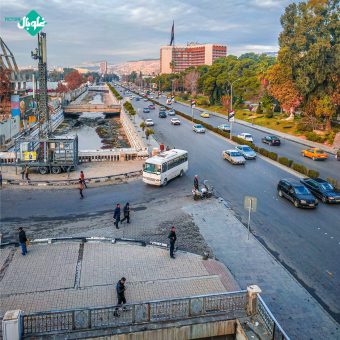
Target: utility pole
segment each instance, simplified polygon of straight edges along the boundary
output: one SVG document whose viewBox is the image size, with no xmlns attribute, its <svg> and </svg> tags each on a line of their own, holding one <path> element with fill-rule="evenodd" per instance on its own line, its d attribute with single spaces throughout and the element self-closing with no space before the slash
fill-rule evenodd
<svg viewBox="0 0 340 340">
<path fill-rule="evenodd" d="M 38 33 L 38 48 L 31 52 L 32 59 L 38 60 L 39 84 L 38 114 L 39 124 L 39 137 L 43 138 L 45 134 L 43 123 L 46 123 L 46 134 L 48 138 L 51 133 L 51 128 L 49 114 L 48 102 L 47 81 L 47 61 L 46 38 L 46 33 L 40 32 L 42 33 Z"/>
<path fill-rule="evenodd" d="M 230 87 L 230 113 L 228 115 L 228 121 L 230 121 L 230 140 L 232 136 L 232 125 L 234 121 L 234 114 L 230 119 L 230 114 L 233 113 L 233 87 L 234 83 L 235 83 L 241 79 L 239 78 L 231 82 L 228 79 L 227 81 Z"/>
</svg>

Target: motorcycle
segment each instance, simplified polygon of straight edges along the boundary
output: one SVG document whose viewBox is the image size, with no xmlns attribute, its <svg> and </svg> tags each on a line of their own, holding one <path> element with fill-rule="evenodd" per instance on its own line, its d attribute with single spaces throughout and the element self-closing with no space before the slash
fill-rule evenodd
<svg viewBox="0 0 340 340">
<path fill-rule="evenodd" d="M 201 189 L 196 190 L 198 189 L 193 188 L 192 191 L 193 198 L 194 200 L 198 200 L 202 199 L 211 198 L 214 194 L 214 187 L 207 181 L 209 180 L 204 180 Z"/>
</svg>

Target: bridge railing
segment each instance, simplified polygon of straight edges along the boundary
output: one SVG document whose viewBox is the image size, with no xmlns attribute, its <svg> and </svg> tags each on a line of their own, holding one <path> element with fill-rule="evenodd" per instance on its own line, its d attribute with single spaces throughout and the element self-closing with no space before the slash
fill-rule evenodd
<svg viewBox="0 0 340 340">
<path fill-rule="evenodd" d="M 273 315 L 268 307 L 265 303 L 261 296 L 258 293 L 257 301 L 256 299 L 257 304 L 256 308 L 257 312 L 263 323 L 266 329 L 269 333 L 271 337 L 271 339 L 276 340 L 290 340 L 290 339 L 280 325 Z"/>
<path fill-rule="evenodd" d="M 57 311 L 53 311 L 25 314 L 21 316 L 22 331 L 24 336 L 29 336 L 50 335 L 60 333 L 69 333 L 73 331 L 82 331 L 107 328 L 111 328 L 158 322 L 169 322 L 179 320 L 184 320 L 198 317 L 224 315 L 226 318 L 231 320 L 245 317 L 247 313 L 247 291 L 241 291 L 181 298 L 176 298 L 169 300 L 160 300 L 148 302 L 125 305 L 123 309 L 115 306 L 87 308 Z"/>
</svg>

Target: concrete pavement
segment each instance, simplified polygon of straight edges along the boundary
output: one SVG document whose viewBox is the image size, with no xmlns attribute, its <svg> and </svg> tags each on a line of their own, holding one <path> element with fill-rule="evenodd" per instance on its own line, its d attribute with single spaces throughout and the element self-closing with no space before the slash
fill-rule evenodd
<svg viewBox="0 0 340 340">
<path fill-rule="evenodd" d="M 251 233 L 248 241 L 248 233 L 246 228 L 235 216 L 232 210 L 227 207 L 224 200 L 213 200 L 207 201 L 201 201 L 193 205 L 184 206 L 184 210 L 191 214 L 200 231 L 205 239 L 213 250 L 216 257 L 226 265 L 242 288 L 256 283 L 262 290 L 262 296 L 278 321 L 291 339 L 307 340 L 332 339 L 340 339 L 340 327 L 306 290 L 263 246 Z"/>
<path fill-rule="evenodd" d="M 127 279 L 127 290 L 126 295 L 127 301 L 131 303 L 222 292 L 240 290 L 238 286 L 227 269 L 220 263 L 214 260 L 202 260 L 201 256 L 183 252 L 176 252 L 176 260 L 170 259 L 168 250 L 152 246 L 143 247 L 138 245 L 127 244 L 95 243 L 61 242 L 53 244 L 38 244 L 30 246 L 27 256 L 23 257 L 18 249 L 10 248 L 0 252 L 0 264 L 7 263 L 0 268 L 1 277 L 0 284 L 0 315 L 4 314 L 7 310 L 20 309 L 26 312 L 79 308 L 83 307 L 116 305 L 117 299 L 115 289 L 116 282 L 124 275 Z"/>
</svg>

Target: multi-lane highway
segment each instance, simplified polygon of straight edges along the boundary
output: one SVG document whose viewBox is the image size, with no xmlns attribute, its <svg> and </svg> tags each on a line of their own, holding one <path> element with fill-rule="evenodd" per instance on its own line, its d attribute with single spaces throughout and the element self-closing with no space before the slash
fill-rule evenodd
<svg viewBox="0 0 340 340">
<path fill-rule="evenodd" d="M 282 143 L 280 147 L 274 146 L 270 146 L 261 142 L 262 138 L 269 134 L 261 131 L 256 128 L 249 127 L 235 122 L 233 125 L 232 134 L 236 135 L 240 133 L 245 132 L 252 134 L 255 144 L 270 150 L 279 154 L 279 156 L 286 157 L 297 163 L 304 164 L 307 168 L 317 170 L 323 178 L 332 177 L 340 182 L 340 162 L 336 160 L 334 155 L 329 154 L 329 158 L 325 161 L 314 161 L 311 159 L 302 157 L 301 151 L 307 147 L 299 143 L 281 138 Z M 221 117 L 216 115 L 212 115 L 208 118 L 204 118 L 200 117 L 201 111 L 197 109 L 194 109 L 194 117 L 210 124 L 216 127 L 221 124 L 227 123 L 227 118 Z M 171 105 L 173 108 L 191 116 L 191 108 L 181 103 L 177 102 Z M 166 97 L 162 96 L 156 100 L 165 105 L 166 101 Z"/>
<path fill-rule="evenodd" d="M 331 312 L 333 316 L 340 320 L 340 272 L 338 261 L 340 254 L 340 205 L 327 205 L 320 203 L 317 209 L 313 210 L 298 209 L 286 200 L 279 198 L 276 189 L 277 184 L 280 179 L 294 176 L 262 159 L 247 162 L 244 167 L 231 165 L 222 159 L 221 154 L 222 150 L 235 147 L 227 140 L 208 131 L 204 134 L 197 134 L 192 131 L 192 123 L 180 117 L 182 126 L 171 126 L 169 117 L 165 119 L 158 118 L 158 107 L 149 113 L 143 113 L 143 108 L 148 106 L 149 102 L 131 100 L 132 104 L 144 119 L 151 118 L 155 121 L 155 136 L 158 141 L 167 145 L 188 150 L 190 159 L 188 177 L 192 178 L 197 173 L 201 179 L 209 179 L 215 186 L 219 194 L 227 201 L 242 220 L 246 221 L 247 215 L 243 208 L 243 198 L 247 195 L 257 196 L 258 200 L 258 209 L 253 218 L 252 227 L 253 231 L 262 242 L 321 303 Z M 285 140 L 280 154 L 294 159 L 290 152 L 296 152 L 299 161 L 310 162 L 299 156 L 300 145 Z M 330 177 L 335 177 L 337 171 L 333 167 L 338 167 L 339 163 L 330 159 L 324 163 L 319 163 L 325 177 L 327 170 Z M 209 124 L 220 124 L 219 118 L 209 118 Z M 252 129 L 255 140 L 259 139 L 263 134 Z M 250 130 L 237 126 L 236 131 L 248 132 Z M 185 106 L 177 105 L 175 108 L 185 112 Z M 311 165 L 319 164 L 311 160 Z M 227 234 L 220 237 L 228 237 Z"/>
</svg>

